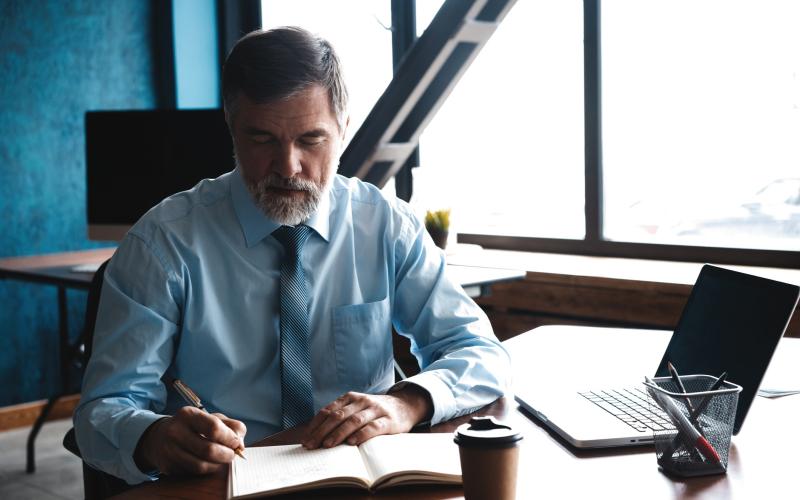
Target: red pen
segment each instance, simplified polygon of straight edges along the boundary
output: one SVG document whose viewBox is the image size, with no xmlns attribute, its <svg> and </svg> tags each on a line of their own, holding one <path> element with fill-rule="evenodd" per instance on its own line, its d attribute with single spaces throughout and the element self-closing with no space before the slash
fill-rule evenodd
<svg viewBox="0 0 800 500">
<path fill-rule="evenodd" d="M 656 401 L 664 410 L 668 414 L 678 430 L 684 437 L 687 442 L 693 444 L 702 455 L 707 459 L 717 463 L 721 463 L 721 458 L 718 453 L 711 444 L 697 429 L 682 412 L 672 399 L 663 395 L 657 391 L 651 391 L 652 395 Z M 650 384 L 655 385 L 648 376 L 644 379 Z"/>
</svg>

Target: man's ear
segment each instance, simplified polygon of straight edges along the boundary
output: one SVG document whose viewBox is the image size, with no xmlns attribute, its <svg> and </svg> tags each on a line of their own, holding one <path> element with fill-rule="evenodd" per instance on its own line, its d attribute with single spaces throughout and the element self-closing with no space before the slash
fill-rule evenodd
<svg viewBox="0 0 800 500">
<path fill-rule="evenodd" d="M 343 148 L 348 126 L 349 128 L 350 119 L 349 114 L 346 118 L 344 126 L 341 135 L 341 145 Z"/>
<path fill-rule="evenodd" d="M 224 108 L 224 119 L 228 127 L 229 131 L 233 132 L 233 118 L 232 113 L 228 108 Z"/>
</svg>

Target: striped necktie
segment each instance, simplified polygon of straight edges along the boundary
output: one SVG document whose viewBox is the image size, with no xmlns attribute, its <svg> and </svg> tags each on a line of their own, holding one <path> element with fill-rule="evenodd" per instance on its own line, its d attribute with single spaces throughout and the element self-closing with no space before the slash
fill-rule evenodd
<svg viewBox="0 0 800 500">
<path fill-rule="evenodd" d="M 300 257 L 303 246 L 310 235 L 310 228 L 304 225 L 292 226 L 283 226 L 273 232 L 273 236 L 284 246 L 285 254 L 281 267 L 280 288 L 280 339 L 281 359 L 282 421 L 284 429 L 292 427 L 307 421 L 313 417 L 313 399 L 310 348 L 310 331 L 308 314 L 309 294 Z"/>
</svg>

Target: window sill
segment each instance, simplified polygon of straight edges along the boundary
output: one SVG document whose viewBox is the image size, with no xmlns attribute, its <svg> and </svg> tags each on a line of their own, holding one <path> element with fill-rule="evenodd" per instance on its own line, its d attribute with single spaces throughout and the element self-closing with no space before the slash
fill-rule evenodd
<svg viewBox="0 0 800 500">
<path fill-rule="evenodd" d="M 567 323 L 654 328 L 670 330 L 674 328 L 702 265 L 696 263 L 542 253 L 487 249 L 471 246 L 457 245 L 448 255 L 448 263 L 455 264 L 518 269 L 527 270 L 526 278 L 520 281 L 495 285 L 490 296 L 480 298 L 476 301 L 486 309 L 500 337 L 507 338 L 540 324 Z M 789 283 L 800 283 L 800 269 L 790 269 L 724 265 L 724 267 Z M 786 334 L 800 337 L 800 314 L 796 310 Z"/>
</svg>

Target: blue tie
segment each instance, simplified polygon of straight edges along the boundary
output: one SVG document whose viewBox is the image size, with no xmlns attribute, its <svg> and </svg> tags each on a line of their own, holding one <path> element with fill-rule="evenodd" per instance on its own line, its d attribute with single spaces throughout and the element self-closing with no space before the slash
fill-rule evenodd
<svg viewBox="0 0 800 500">
<path fill-rule="evenodd" d="M 292 427 L 307 421 L 313 417 L 313 400 L 310 349 L 310 332 L 308 315 L 309 295 L 300 257 L 303 246 L 310 235 L 310 227 L 299 225 L 294 227 L 284 226 L 273 232 L 273 236 L 282 244 L 285 250 L 284 260 L 281 266 L 280 291 L 281 302 L 280 318 L 281 378 L 282 400 L 282 421 L 284 429 Z"/>
</svg>

